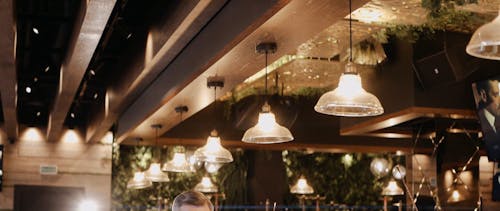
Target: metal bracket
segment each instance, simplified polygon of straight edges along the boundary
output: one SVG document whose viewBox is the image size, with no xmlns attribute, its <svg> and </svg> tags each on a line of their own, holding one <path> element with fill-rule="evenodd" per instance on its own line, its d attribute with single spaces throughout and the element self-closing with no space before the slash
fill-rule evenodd
<svg viewBox="0 0 500 211">
<path fill-rule="evenodd" d="M 175 112 L 178 113 L 184 113 L 188 111 L 188 107 L 184 105 L 180 105 L 182 106 L 178 106 L 175 108 Z"/>
<path fill-rule="evenodd" d="M 224 87 L 224 77 L 220 76 L 211 76 L 207 78 L 207 86 L 211 88 L 213 87 L 220 88 Z"/>
<path fill-rule="evenodd" d="M 274 42 L 263 42 L 265 43 L 261 43 L 256 46 L 256 52 L 262 54 L 271 53 L 275 53 L 277 49 L 277 44 Z"/>
</svg>

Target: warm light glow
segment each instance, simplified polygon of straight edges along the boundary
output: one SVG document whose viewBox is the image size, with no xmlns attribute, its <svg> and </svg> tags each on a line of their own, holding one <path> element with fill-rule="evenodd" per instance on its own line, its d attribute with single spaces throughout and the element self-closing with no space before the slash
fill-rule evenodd
<svg viewBox="0 0 500 211">
<path fill-rule="evenodd" d="M 34 33 L 38 35 L 39 34 L 39 30 L 35 27 L 32 28 L 34 29 L 32 29 Z"/>
<path fill-rule="evenodd" d="M 350 154 L 345 154 L 342 158 L 342 162 L 346 167 L 350 167 L 352 165 L 353 161 L 353 156 Z"/>
<path fill-rule="evenodd" d="M 382 114 L 384 110 L 377 97 L 367 92 L 362 88 L 361 79 L 354 66 L 350 61 L 346 66 L 346 71 L 341 75 L 338 86 L 337 88 L 322 95 L 318 101 L 314 108 L 317 112 L 330 115 L 353 117 L 373 116 Z"/>
<path fill-rule="evenodd" d="M 500 26 L 500 9 L 499 14 L 493 21 L 482 26 L 477 29 L 472 36 L 466 48 L 466 52 L 470 55 L 481 58 L 485 59 L 496 60 L 500 60 Z"/>
<path fill-rule="evenodd" d="M 96 202 L 91 200 L 82 200 L 78 206 L 78 211 L 96 211 L 98 210 L 98 206 Z"/>
<path fill-rule="evenodd" d="M 403 179 L 406 175 L 406 168 L 404 166 L 400 165 L 395 165 L 397 166 L 394 166 L 392 170 L 392 174 L 394 178 L 399 180 Z"/>
<path fill-rule="evenodd" d="M 221 145 L 220 141 L 220 137 L 218 136 L 216 131 L 214 130 L 211 135 L 207 138 L 207 140 L 206 144 L 202 147 L 196 150 L 194 154 L 197 160 L 207 162 L 224 163 L 228 163 L 233 161 L 233 158 L 230 152 Z"/>
<path fill-rule="evenodd" d="M 370 165 L 370 169 L 373 174 L 378 177 L 382 177 L 388 174 L 390 169 L 389 164 L 387 160 L 383 158 L 374 158 L 371 163 Z"/>
<path fill-rule="evenodd" d="M 113 136 L 113 132 L 109 131 L 107 132 L 106 132 L 105 136 L 102 138 L 100 142 L 103 144 L 112 144 L 113 142 L 114 137 Z"/>
<path fill-rule="evenodd" d="M 465 196 L 456 188 L 458 187 L 454 187 L 452 190 L 450 195 L 447 200 L 448 203 L 454 203 L 458 202 L 463 201 L 465 200 Z"/>
<path fill-rule="evenodd" d="M 310 194 L 314 193 L 314 189 L 307 183 L 307 181 L 304 176 L 301 176 L 297 181 L 297 183 L 291 187 L 291 193 L 296 194 Z"/>
<path fill-rule="evenodd" d="M 151 163 L 149 169 L 146 171 L 145 176 L 150 180 L 153 182 L 168 182 L 169 180 L 168 175 L 161 171 L 160 164 L 161 163 Z"/>
<path fill-rule="evenodd" d="M 195 190 L 204 193 L 213 193 L 218 192 L 218 187 L 214 185 L 209 177 L 205 176 L 204 176 L 201 181 L 201 182 L 196 185 L 194 189 Z"/>
<path fill-rule="evenodd" d="M 83 140 L 81 138 L 79 135 L 76 130 L 72 129 L 68 129 L 63 135 L 61 140 L 66 143 L 77 143 Z"/>
<path fill-rule="evenodd" d="M 205 162 L 204 166 L 206 171 L 211 174 L 216 173 L 222 166 L 222 164 L 221 163 L 217 163 Z"/>
<path fill-rule="evenodd" d="M 33 127 L 29 127 L 23 132 L 20 139 L 24 141 L 43 141 L 44 139 L 42 132 L 41 133 L 40 129 Z"/>
<path fill-rule="evenodd" d="M 264 144 L 281 143 L 291 141 L 294 139 L 292 135 L 288 129 L 280 125 L 276 122 L 275 115 L 270 111 L 270 107 L 266 102 L 263 107 L 261 112 L 259 114 L 258 123 L 253 127 L 247 130 L 244 135 L 242 139 L 243 142 L 260 144 Z"/>
<path fill-rule="evenodd" d="M 28 94 L 32 92 L 30 91 L 32 91 L 30 87 L 28 87 L 30 86 L 26 87 L 25 91 L 27 92 L 25 93 L 29 93 Z"/>
<path fill-rule="evenodd" d="M 135 172 L 133 178 L 128 181 L 127 186 L 128 189 L 141 189 L 146 188 L 152 186 L 152 184 L 151 180 L 147 179 L 145 176 L 144 172 Z"/>
<path fill-rule="evenodd" d="M 176 152 L 171 160 L 164 164 L 163 168 L 162 169 L 163 171 L 178 172 L 191 172 L 193 171 L 189 162 L 187 161 L 185 153 L 180 153 Z"/>
<path fill-rule="evenodd" d="M 395 180 L 391 179 L 388 183 L 386 187 L 382 190 L 382 195 L 392 196 L 397 195 L 404 195 L 404 192 L 400 186 L 399 188 L 399 186 Z"/>
</svg>

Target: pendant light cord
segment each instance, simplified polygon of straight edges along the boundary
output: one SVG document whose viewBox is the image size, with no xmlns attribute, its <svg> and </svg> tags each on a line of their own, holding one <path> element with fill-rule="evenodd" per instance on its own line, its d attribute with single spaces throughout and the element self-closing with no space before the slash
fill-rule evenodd
<svg viewBox="0 0 500 211">
<path fill-rule="evenodd" d="M 352 0 L 349 0 L 349 43 L 350 43 L 349 47 L 350 53 L 349 58 L 349 62 L 352 62 L 352 14 L 351 16 L 352 12 Z"/>
<path fill-rule="evenodd" d="M 216 131 L 217 127 L 217 101 L 216 94 L 217 86 L 214 86 L 214 128 Z"/>
<path fill-rule="evenodd" d="M 268 50 L 266 50 L 265 53 L 265 95 L 267 99 L 267 86 L 268 80 L 267 82 L 268 68 L 267 70 L 268 66 Z"/>
</svg>

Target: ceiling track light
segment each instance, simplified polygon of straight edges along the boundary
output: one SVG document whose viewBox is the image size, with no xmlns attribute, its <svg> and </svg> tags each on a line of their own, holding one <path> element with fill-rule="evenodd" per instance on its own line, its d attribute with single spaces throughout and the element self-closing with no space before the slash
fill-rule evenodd
<svg viewBox="0 0 500 211">
<path fill-rule="evenodd" d="M 353 46 L 352 39 L 352 3 L 350 0 L 349 3 L 349 60 L 346 65 L 344 73 L 340 77 L 339 83 L 337 88 L 322 95 L 318 101 L 314 108 L 317 112 L 329 115 L 352 117 L 357 117 L 374 116 L 383 114 L 384 110 L 378 98 L 372 94 L 363 89 L 361 82 L 361 78 L 353 62 L 352 53 Z"/>
<path fill-rule="evenodd" d="M 265 43 L 261 43 L 256 46 L 256 52 L 261 54 L 265 54 L 265 93 L 266 101 L 262 107 L 262 111 L 259 113 L 258 122 L 254 127 L 252 127 L 246 131 L 242 139 L 243 142 L 258 144 L 271 144 L 287 142 L 292 141 L 294 138 L 288 128 L 282 126 L 276 122 L 275 115 L 271 111 L 271 107 L 267 101 L 268 95 L 267 91 L 268 63 L 268 54 L 276 52 L 277 47 L 276 43 L 272 42 L 267 42 Z"/>
</svg>

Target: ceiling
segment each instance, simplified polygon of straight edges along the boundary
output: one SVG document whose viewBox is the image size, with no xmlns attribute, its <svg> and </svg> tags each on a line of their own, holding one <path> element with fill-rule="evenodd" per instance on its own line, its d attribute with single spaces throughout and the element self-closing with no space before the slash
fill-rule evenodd
<svg viewBox="0 0 500 211">
<path fill-rule="evenodd" d="M 252 104 L 252 96 L 263 93 L 265 58 L 254 50 L 259 42 L 277 42 L 278 50 L 269 56 L 269 91 L 283 95 L 310 95 L 309 99 L 294 100 L 295 109 L 308 110 L 297 114 L 295 124 L 290 125 L 298 140 L 288 145 L 278 145 L 276 149 L 289 147 L 302 148 L 341 148 L 345 151 L 358 150 L 364 145 L 372 146 L 371 151 L 401 147 L 409 150 L 411 144 L 406 141 L 413 137 L 415 128 L 425 127 L 425 134 L 432 134 L 437 128 L 444 129 L 452 125 L 462 125 L 470 131 L 478 131 L 470 93 L 470 82 L 493 75 L 499 63 L 478 61 L 468 58 L 462 66 L 475 65 L 476 69 L 462 73 L 452 81 L 438 88 L 426 86 L 412 65 L 430 55 L 417 50 L 419 43 L 402 43 L 391 37 L 387 40 L 381 38 L 388 28 L 396 26 L 418 26 L 426 22 L 429 13 L 419 0 L 354 0 L 352 17 L 353 53 L 356 61 L 366 89 L 378 94 L 386 111 L 382 117 L 351 119 L 323 116 L 306 109 L 305 105 L 313 105 L 318 93 L 335 87 L 344 68 L 349 42 L 349 1 L 312 0 L 308 1 L 269 0 L 219 1 L 149 1 L 147 5 L 138 0 L 55 1 L 51 0 L 2 1 L 0 22 L 7 27 L 0 31 L 0 50 L 2 74 L 0 81 L 2 131 L 9 140 L 15 142 L 26 127 L 38 127 L 44 132 L 48 141 L 58 141 L 65 129 L 77 129 L 88 143 L 98 143 L 108 131 L 114 131 L 117 142 L 127 144 L 139 137 L 148 140 L 154 138 L 153 124 L 161 124 L 162 144 L 200 144 L 211 129 L 210 124 L 198 124 L 213 120 L 213 89 L 207 88 L 207 78 L 215 75 L 224 77 L 224 87 L 217 90 L 216 98 L 227 103 L 234 99 L 242 100 L 229 105 L 247 108 Z M 230 109 L 220 107 L 216 121 L 221 127 L 221 133 L 228 140 L 227 144 L 236 147 L 253 147 L 238 142 L 243 131 L 222 114 Z M 477 12 L 481 24 L 494 17 L 497 12 L 492 5 L 499 5 L 500 1 L 480 1 L 476 4 L 453 5 L 454 10 Z M 328 128 L 329 123 L 333 125 L 333 130 L 318 136 L 317 140 L 308 140 L 315 128 Z M 457 99 L 440 103 L 433 99 L 441 99 L 444 92 L 457 92 Z M 184 104 L 190 109 L 180 118 L 173 108 Z M 346 140 L 332 142 L 324 141 L 321 137 Z M 457 30 L 463 38 L 471 35 Z M 363 137 L 370 137 L 376 140 L 369 143 Z M 460 39 L 459 46 L 466 45 L 466 40 Z M 453 37 L 455 32 L 447 33 L 442 36 Z M 440 46 L 445 39 L 432 42 Z"/>
</svg>

